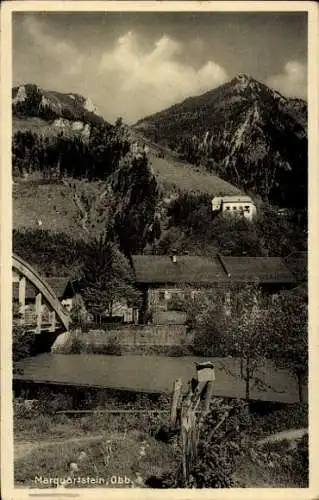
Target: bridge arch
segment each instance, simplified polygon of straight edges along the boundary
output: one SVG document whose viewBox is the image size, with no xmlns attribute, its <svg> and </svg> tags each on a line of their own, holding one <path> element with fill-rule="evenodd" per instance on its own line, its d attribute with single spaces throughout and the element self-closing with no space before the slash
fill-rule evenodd
<svg viewBox="0 0 319 500">
<path fill-rule="evenodd" d="M 70 322 L 70 317 L 68 313 L 64 308 L 54 291 L 42 276 L 26 261 L 16 254 L 13 254 L 12 261 L 12 269 L 16 271 L 19 276 L 19 301 L 20 299 L 20 289 L 21 291 L 21 297 L 25 291 L 26 279 L 39 291 L 38 295 L 36 299 L 36 307 L 41 305 L 41 297 L 43 296 L 48 305 L 50 306 L 60 322 L 65 329 L 68 330 Z M 39 314 L 40 320 L 36 328 L 41 330 L 41 315 Z"/>
</svg>

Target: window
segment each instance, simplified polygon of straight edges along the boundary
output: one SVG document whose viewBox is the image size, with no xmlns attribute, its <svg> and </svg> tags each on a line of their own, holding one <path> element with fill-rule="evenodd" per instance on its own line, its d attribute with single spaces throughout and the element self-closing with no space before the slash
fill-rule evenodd
<svg viewBox="0 0 319 500">
<path fill-rule="evenodd" d="M 233 210 L 237 210 L 237 206 L 233 206 Z"/>
<path fill-rule="evenodd" d="M 165 291 L 159 291 L 158 294 L 158 298 L 159 302 L 164 302 L 165 300 Z"/>
<path fill-rule="evenodd" d="M 231 207 L 227 206 L 225 207 L 226 211 L 229 211 L 231 209 L 229 208 Z"/>
<path fill-rule="evenodd" d="M 244 207 L 245 211 L 249 212 L 250 210 L 250 206 L 249 205 Z"/>
</svg>

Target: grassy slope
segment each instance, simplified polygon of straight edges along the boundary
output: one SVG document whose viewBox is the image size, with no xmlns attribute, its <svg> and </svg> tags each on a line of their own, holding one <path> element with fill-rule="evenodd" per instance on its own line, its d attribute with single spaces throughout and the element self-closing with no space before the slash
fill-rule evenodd
<svg viewBox="0 0 319 500">
<path fill-rule="evenodd" d="M 195 191 L 202 193 L 207 193 L 213 196 L 220 195 L 229 195 L 241 193 L 239 189 L 216 175 L 209 173 L 202 168 L 194 166 L 186 162 L 179 161 L 176 154 L 168 149 L 158 145 L 143 137 L 141 133 L 132 129 L 130 131 L 132 141 L 137 140 L 146 144 L 149 148 L 149 157 L 151 165 L 159 183 L 164 187 L 164 191 L 174 189 L 184 192 Z M 156 155 L 160 152 L 164 153 L 164 158 L 160 158 Z"/>
<path fill-rule="evenodd" d="M 26 132 L 28 131 L 40 135 L 44 137 L 56 137 L 62 130 L 64 137 L 72 137 L 81 135 L 81 131 L 75 131 L 68 127 L 64 128 L 54 127 L 51 122 L 46 121 L 41 118 L 37 117 L 13 117 L 13 134 L 19 131 L 22 132 Z"/>
<path fill-rule="evenodd" d="M 31 180 L 27 181 L 17 181 L 13 186 L 13 228 L 37 228 L 37 218 L 42 220 L 42 229 L 48 229 L 53 231 L 71 234 L 75 237 L 81 235 L 74 222 L 75 210 L 72 200 L 62 197 L 62 185 L 54 184 L 43 184 Z M 208 193 L 213 196 L 220 194 L 235 194 L 239 192 L 237 188 L 217 177 L 191 165 L 177 161 L 167 154 L 164 159 L 157 157 L 155 151 L 151 150 L 149 155 L 151 166 L 163 191 L 164 195 L 174 191 L 196 191 L 202 193 Z M 34 118 L 34 126 L 42 127 L 40 119 Z"/>
<path fill-rule="evenodd" d="M 15 416 L 14 423 L 15 443 L 14 447 L 15 483 L 17 487 L 35 487 L 34 480 L 35 475 L 46 477 L 65 477 L 69 475 L 71 462 L 78 463 L 79 470 L 76 476 L 87 477 L 87 476 L 108 478 L 113 475 L 125 475 L 134 481 L 138 471 L 144 480 L 152 475 L 159 476 L 166 471 L 172 472 L 179 461 L 178 452 L 175 446 L 157 441 L 152 437 L 151 427 L 158 428 L 163 419 L 154 417 L 148 424 L 146 415 L 136 414 L 119 414 L 115 419 L 113 414 L 97 413 L 76 418 L 69 418 L 63 415 L 35 415 Z M 234 477 L 241 487 L 296 487 L 300 486 L 293 475 L 289 460 L 292 450 L 284 444 L 264 447 L 255 446 L 255 441 L 269 425 L 272 414 L 260 418 L 253 426 L 250 452 L 243 457 Z M 288 406 L 280 412 L 280 420 L 276 419 L 275 426 L 286 427 L 286 421 L 293 409 Z M 142 441 L 146 444 L 146 456 L 140 456 Z M 113 448 L 107 463 L 107 441 Z M 86 459 L 81 462 L 78 457 L 81 451 L 85 451 Z M 298 424 L 307 425 L 306 419 Z"/>
<path fill-rule="evenodd" d="M 183 192 L 195 191 L 201 193 L 207 193 L 213 196 L 224 194 L 230 195 L 240 193 L 239 189 L 216 176 L 207 172 L 203 169 L 186 163 L 179 162 L 168 157 L 162 158 L 158 158 L 152 151 L 150 154 L 151 165 L 154 172 L 159 183 L 164 185 L 164 187 L 172 187 Z"/>
<path fill-rule="evenodd" d="M 13 229 L 24 228 L 39 228 L 37 221 L 39 218 L 42 222 L 42 229 L 58 232 L 62 232 L 76 236 L 81 236 L 74 221 L 75 211 L 72 200 L 62 196 L 63 185 L 53 184 L 42 185 L 32 181 L 18 182 L 13 185 Z"/>
<path fill-rule="evenodd" d="M 78 471 L 75 476 L 96 478 L 98 477 L 108 482 L 112 476 L 126 477 L 134 483 L 138 471 L 144 480 L 153 475 L 157 476 L 165 471 L 169 471 L 174 460 L 171 446 L 159 442 L 147 435 L 143 436 L 147 447 L 145 456 L 140 456 L 141 444 L 141 436 L 132 430 L 127 433 L 117 432 L 105 433 L 105 437 L 98 439 L 76 439 L 72 442 L 58 443 L 54 446 L 35 448 L 28 454 L 15 461 L 15 478 L 16 486 L 41 487 L 41 485 L 34 483 L 35 476 L 64 478 L 70 476 L 70 463 L 77 463 Z M 129 484 L 112 484 L 105 484 L 95 485 L 98 487 L 133 487 Z M 80 452 L 84 452 L 87 456 L 83 461 L 79 460 Z M 108 447 L 111 443 L 112 449 L 110 454 Z M 74 487 L 82 487 L 75 483 Z M 91 489 L 94 485 L 86 485 Z"/>
<path fill-rule="evenodd" d="M 78 464 L 79 470 L 76 476 L 87 477 L 87 476 L 109 478 L 113 475 L 127 476 L 134 482 L 138 471 L 144 479 L 152 475 L 159 475 L 165 471 L 172 471 L 176 462 L 176 449 L 170 445 L 155 440 L 152 436 L 162 423 L 167 420 L 169 414 L 155 416 L 133 412 L 128 414 L 96 413 L 73 418 L 69 418 L 64 415 L 43 414 L 37 411 L 22 413 L 18 409 L 14 416 L 14 454 L 15 482 L 16 486 L 33 487 L 40 487 L 34 484 L 35 475 L 47 477 L 67 477 L 70 473 L 70 463 L 74 462 Z M 108 400 L 107 408 L 119 406 L 118 402 Z M 82 462 L 78 456 L 82 450 L 86 453 L 86 459 Z M 146 455 L 142 456 L 140 452 L 144 440 Z M 106 444 L 111 444 L 112 450 L 109 455 Z M 169 399 L 162 403 L 165 407 L 169 404 Z M 136 407 L 143 407 L 142 402 L 136 403 Z M 124 487 L 129 485 L 113 485 Z M 99 485 L 105 487 L 112 485 Z"/>
</svg>

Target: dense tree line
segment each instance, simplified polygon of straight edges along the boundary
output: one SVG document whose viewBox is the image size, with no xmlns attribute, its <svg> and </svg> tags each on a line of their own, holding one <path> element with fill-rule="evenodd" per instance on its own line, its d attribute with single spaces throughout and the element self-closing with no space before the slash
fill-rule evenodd
<svg viewBox="0 0 319 500">
<path fill-rule="evenodd" d="M 252 131 L 250 139 L 253 146 L 248 151 L 245 145 L 240 146 L 226 168 L 225 159 L 229 153 L 224 140 L 216 133 L 213 141 L 206 141 L 204 136 L 180 136 L 170 141 L 169 147 L 180 155 L 181 159 L 214 173 L 231 183 L 246 190 L 250 190 L 258 194 L 264 199 L 284 207 L 290 207 L 303 208 L 307 206 L 307 167 L 305 163 L 307 156 L 307 138 L 301 138 L 295 141 L 280 130 L 273 133 L 269 126 L 266 133 L 271 135 L 273 149 L 269 147 L 269 152 L 267 156 L 263 156 L 265 145 L 260 131 Z"/>
<path fill-rule="evenodd" d="M 118 171 L 116 176 L 114 176 L 112 186 L 115 193 L 117 193 L 119 203 L 117 205 L 116 211 L 114 215 L 114 231 L 118 239 L 119 245 L 126 256 L 136 253 L 142 253 L 147 243 L 152 243 L 160 237 L 160 224 L 156 216 L 156 209 L 159 197 L 158 185 L 155 177 L 150 168 L 147 157 L 144 155 L 140 157 L 128 158 L 126 164 Z"/>
<path fill-rule="evenodd" d="M 244 255 L 251 256 L 277 256 L 284 257 L 293 251 L 307 251 L 307 222 L 306 211 L 296 214 L 293 210 L 282 217 L 275 208 L 265 202 L 258 205 L 256 218 L 252 221 L 242 218 L 227 216 L 222 214 L 214 215 L 211 208 L 211 197 L 205 194 L 183 193 L 169 205 L 167 212 L 168 220 L 168 228 L 163 233 L 161 238 L 156 244 L 154 251 L 161 254 L 169 253 L 174 247 L 178 252 L 212 256 L 217 250 L 225 255 L 240 256 Z"/>
<path fill-rule="evenodd" d="M 86 249 L 86 243 L 82 240 L 75 240 L 70 236 L 63 233 L 54 233 L 54 232 L 36 228 L 38 229 L 17 229 L 13 230 L 13 251 L 32 265 L 44 276 L 64 276 L 78 278 L 83 263 L 83 259 Z"/>
<path fill-rule="evenodd" d="M 120 161 L 130 149 L 127 129 L 119 118 L 114 127 L 106 124 L 92 127 L 88 142 L 79 135 L 65 135 L 61 131 L 57 136 L 45 137 L 29 131 L 19 131 L 14 134 L 12 148 L 14 173 L 21 175 L 26 172 L 30 173 L 37 171 L 47 178 L 61 178 L 66 176 L 76 178 L 86 178 L 90 180 L 100 179 L 104 180 L 118 168 Z"/>
</svg>

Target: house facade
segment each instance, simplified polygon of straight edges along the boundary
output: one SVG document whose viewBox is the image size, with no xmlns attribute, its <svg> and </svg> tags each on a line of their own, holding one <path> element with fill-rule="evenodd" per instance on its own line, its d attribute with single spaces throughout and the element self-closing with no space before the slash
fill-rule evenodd
<svg viewBox="0 0 319 500">
<path fill-rule="evenodd" d="M 143 299 L 143 305 L 140 311 L 139 316 L 141 323 L 163 324 L 183 324 L 186 320 L 186 314 L 180 309 L 179 304 L 186 296 L 194 298 L 196 294 L 215 287 L 221 290 L 230 283 L 236 283 L 240 284 L 258 282 L 265 294 L 275 294 L 282 289 L 296 286 L 296 280 L 284 263 L 283 259 L 267 257 L 224 257 L 218 254 L 212 259 L 195 256 L 182 255 L 178 256 L 138 255 L 132 256 L 132 264 L 134 269 L 136 286 L 142 291 Z"/>
<path fill-rule="evenodd" d="M 230 215 L 235 216 L 239 216 L 244 217 L 251 221 L 256 214 L 256 207 L 252 199 L 248 196 L 233 195 L 235 196 L 231 196 L 215 197 L 212 200 L 212 212 L 221 212 Z"/>
</svg>

